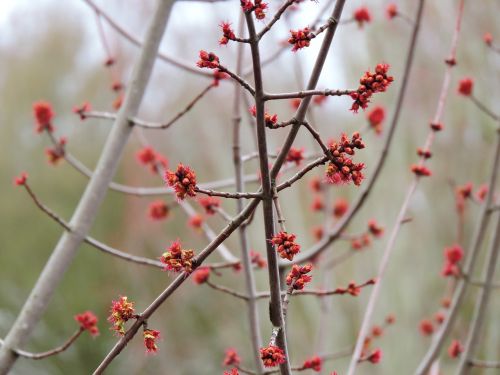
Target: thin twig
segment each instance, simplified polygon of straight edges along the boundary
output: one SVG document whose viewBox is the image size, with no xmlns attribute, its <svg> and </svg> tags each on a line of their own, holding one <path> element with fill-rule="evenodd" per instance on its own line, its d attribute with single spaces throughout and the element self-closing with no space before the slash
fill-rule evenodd
<svg viewBox="0 0 500 375">
<path fill-rule="evenodd" d="M 227 198 L 239 199 L 243 198 L 247 199 L 251 199 L 255 198 L 260 199 L 262 198 L 262 194 L 257 192 L 258 193 L 236 192 L 233 193 L 229 192 L 224 192 L 205 189 L 204 189 L 197 187 L 195 189 L 196 192 L 210 196 L 217 196 Z"/>
<path fill-rule="evenodd" d="M 338 90 L 326 89 L 324 90 L 306 90 L 302 91 L 285 93 L 273 94 L 266 94 L 264 98 L 265 101 L 276 100 L 288 99 L 297 98 L 303 98 L 311 96 L 341 96 L 350 95 L 357 90 Z"/>
</svg>

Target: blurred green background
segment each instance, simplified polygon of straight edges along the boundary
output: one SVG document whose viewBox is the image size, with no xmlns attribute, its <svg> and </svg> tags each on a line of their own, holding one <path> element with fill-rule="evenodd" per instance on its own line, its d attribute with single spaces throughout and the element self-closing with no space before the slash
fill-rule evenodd
<svg viewBox="0 0 500 375">
<path fill-rule="evenodd" d="M 109 72 L 103 66 L 106 55 L 100 41 L 94 13 L 81 1 L 28 1 L 0 0 L 2 12 L 0 19 L 0 146 L 4 155 L 0 158 L 2 193 L 0 197 L 0 336 L 5 336 L 62 232 L 60 227 L 38 210 L 22 189 L 12 187 L 12 178 L 24 169 L 29 175 L 31 185 L 42 201 L 68 220 L 88 181 L 64 162 L 55 168 L 47 164 L 44 149 L 49 146 L 48 139 L 33 132 L 32 102 L 45 99 L 55 106 L 57 135 L 68 136 L 68 150 L 93 168 L 112 123 L 100 120 L 79 121 L 70 108 L 88 100 L 96 110 L 113 110 Z M 481 37 L 487 30 L 500 41 L 499 1 L 486 0 L 479 2 L 467 2 L 452 85 L 444 116 L 445 131 L 438 134 L 430 166 L 435 176 L 422 181 L 412 201 L 410 215 L 414 220 L 401 230 L 376 311 L 376 321 L 381 322 L 388 313 L 395 313 L 397 323 L 376 343 L 385 351 L 381 365 L 360 365 L 358 374 L 412 374 L 431 340 L 418 334 L 419 319 L 435 314 L 448 285 L 440 275 L 443 247 L 455 242 L 456 218 L 451 179 L 459 185 L 471 180 L 476 186 L 485 182 L 495 125 L 469 102 L 455 93 L 456 82 L 464 75 L 475 77 L 475 92 L 485 105 L 498 112 L 500 56 L 486 49 Z M 13 374 L 90 374 L 116 341 L 106 322 L 110 302 L 121 294 L 136 302 L 137 310 L 142 310 L 167 286 L 173 275 L 117 260 L 83 245 L 26 350 L 42 351 L 62 343 L 77 327 L 72 316 L 89 308 L 99 316 L 101 335 L 95 339 L 85 335 L 65 353 L 40 361 L 18 360 Z M 109 374 L 220 374 L 225 348 L 236 347 L 246 366 L 252 366 L 245 304 L 189 281 L 159 309 L 149 324 L 163 333 L 158 356 L 145 355 L 141 338 L 136 338 L 110 367 Z M 409 165 L 416 160 L 415 148 L 422 145 L 435 109 L 445 67 L 458 1 L 445 0 L 437 2 L 428 1 L 408 93 L 389 159 L 369 201 L 347 231 L 354 233 L 364 230 L 368 218 L 375 218 L 390 230 L 410 180 Z M 382 60 L 391 64 L 395 82 L 386 94 L 377 95 L 372 102 L 386 106 L 391 117 L 411 28 L 402 20 L 388 21 L 383 14 L 387 1 L 350 1 L 343 14 L 349 18 L 356 7 L 367 4 L 375 20 L 361 29 L 354 24 L 339 27 L 319 88 L 353 88 L 363 72 Z M 151 144 L 169 158 L 171 167 L 182 161 L 194 168 L 200 182 L 232 177 L 231 112 L 232 85 L 225 81 L 168 131 L 144 133 Z M 166 222 L 152 222 L 147 216 L 147 206 L 154 198 L 135 198 L 110 191 L 90 234 L 96 238 L 130 253 L 156 258 L 176 237 L 198 251 L 207 243 L 204 236 L 186 225 L 187 217 L 177 208 Z M 220 21 L 238 22 L 239 2 L 204 3 L 188 2 L 176 3 L 161 50 L 194 66 L 200 48 L 216 52 L 223 63 L 234 69 L 235 44 L 218 47 Z M 157 121 L 167 120 L 208 84 L 208 80 L 158 61 L 141 110 L 141 118 Z M 320 300 L 309 297 L 293 299 L 289 314 L 291 362 L 298 364 L 315 353 L 320 315 Z M 369 293 L 367 289 L 358 297 L 334 297 L 327 325 L 322 330 L 331 352 L 353 344 Z M 283 193 L 283 205 L 289 231 L 295 232 L 304 249 L 315 243 L 310 228 L 322 223 L 323 215 L 312 213 L 309 207 L 313 199 L 306 180 Z M 307 78 L 320 41 L 315 39 L 309 49 L 294 53 L 287 51 L 264 71 L 266 90 L 273 92 L 297 90 L 296 69 L 299 65 Z M 314 119 L 325 139 L 365 127 L 366 115 L 349 113 L 350 98 L 328 98 L 323 106 L 314 108 Z M 333 272 L 330 288 L 375 277 L 376 267 L 386 241 L 386 236 L 362 254 L 351 258 Z M 154 5 L 152 1 L 114 1 L 100 2 L 119 24 L 141 39 Z M 288 30 L 306 26 L 325 2 L 300 4 L 301 11 L 274 28 L 263 43 L 262 56 L 270 56 L 288 34 Z M 134 155 L 141 143 L 133 136 L 115 180 L 135 186 L 159 186 L 159 181 L 136 162 Z M 481 347 L 480 358 L 500 359 L 499 299 L 495 297 L 490 306 Z M 105 24 L 104 31 L 125 85 L 138 50 Z M 366 162 L 368 175 L 384 140 L 370 132 L 364 136 L 367 148 L 358 154 Z M 463 339 L 475 299 L 469 297 L 451 337 Z M 251 247 L 265 253 L 260 209 L 250 230 Z M 227 271 L 216 282 L 244 291 L 242 272 Z M 293 114 L 289 102 L 283 101 L 270 104 L 268 110 L 285 119 Z M 332 196 L 353 199 L 360 190 L 353 186 L 330 189 Z M 323 374 L 344 373 L 348 358 L 325 364 Z M 270 334 L 266 302 L 260 302 L 262 335 L 266 341 Z M 302 131 L 294 145 L 313 151 L 318 149 L 309 135 Z M 250 126 L 244 116 L 244 154 L 254 150 Z M 472 205 L 467 212 L 465 239 L 467 244 L 478 209 Z M 287 132 L 278 130 L 269 137 L 269 150 L 278 150 Z M 401 1 L 397 4 L 406 15 L 415 14 L 416 1 Z M 267 272 L 257 271 L 258 290 L 266 290 Z M 334 254 L 349 250 L 349 243 L 338 242 L 328 251 Z M 443 352 L 442 373 L 451 373 L 454 364 Z M 227 246 L 238 256 L 237 235 L 227 240 Z M 219 218 L 210 218 L 209 224 L 218 232 L 225 223 Z M 246 173 L 256 172 L 258 163 L 248 163 Z M 313 285 L 321 286 L 322 275 L 315 272 Z M 233 202 L 223 204 L 227 211 L 235 213 Z M 244 66 L 251 67 L 248 52 Z M 215 252 L 210 261 L 221 260 Z M 279 2 L 270 2 L 274 10 Z"/>
</svg>

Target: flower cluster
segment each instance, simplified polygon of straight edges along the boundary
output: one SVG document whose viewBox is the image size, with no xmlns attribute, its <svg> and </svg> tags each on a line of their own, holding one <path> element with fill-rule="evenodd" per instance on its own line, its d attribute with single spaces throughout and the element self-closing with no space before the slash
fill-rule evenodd
<svg viewBox="0 0 500 375">
<path fill-rule="evenodd" d="M 360 363 L 362 361 L 368 361 L 372 363 L 373 364 L 378 364 L 382 359 L 382 354 L 383 354 L 381 349 L 377 348 L 378 349 L 375 349 L 368 355 L 360 359 Z"/>
<path fill-rule="evenodd" d="M 369 23 L 372 19 L 371 13 L 367 7 L 358 7 L 354 12 L 353 16 L 354 20 L 358 23 L 359 27 L 363 27 L 364 23 Z"/>
<path fill-rule="evenodd" d="M 232 368 L 230 372 L 226 371 L 225 370 L 223 375 L 239 375 L 239 372 L 237 368 Z"/>
<path fill-rule="evenodd" d="M 82 105 L 73 107 L 72 112 L 79 115 L 81 120 L 85 120 L 86 118 L 86 113 L 91 111 L 92 108 L 91 107 L 90 103 L 86 102 L 85 101 Z"/>
<path fill-rule="evenodd" d="M 346 135 L 343 133 L 339 142 L 331 142 L 329 149 L 334 159 L 327 165 L 326 176 L 328 181 L 333 184 L 347 183 L 351 181 L 357 186 L 359 186 L 364 178 L 363 172 L 361 172 L 364 167 L 364 163 L 354 163 L 348 155 L 355 155 L 355 149 L 363 149 L 365 146 L 359 133 L 354 132 L 350 141 Z"/>
<path fill-rule="evenodd" d="M 367 233 L 365 233 L 351 240 L 351 248 L 354 250 L 361 250 L 366 247 L 369 247 L 372 243 L 371 236 Z"/>
<path fill-rule="evenodd" d="M 279 254 L 281 258 L 290 260 L 291 261 L 296 254 L 300 252 L 300 245 L 295 243 L 296 235 L 294 234 L 290 234 L 283 231 L 278 233 L 270 240 L 272 244 L 276 246 L 276 249 Z"/>
<path fill-rule="evenodd" d="M 460 269 L 458 263 L 462 260 L 464 253 L 463 248 L 459 245 L 454 245 L 450 247 L 444 249 L 444 254 L 445 262 L 443 267 L 442 274 L 444 277 L 451 276 L 460 276 Z"/>
<path fill-rule="evenodd" d="M 199 204 L 205 209 L 206 214 L 210 215 L 214 215 L 217 211 L 217 210 L 220 206 L 220 199 L 216 197 L 212 197 L 208 196 L 207 197 L 203 197 L 198 200 Z"/>
<path fill-rule="evenodd" d="M 461 343 L 457 340 L 453 340 L 448 349 L 448 354 L 450 358 L 458 358 L 463 351 L 464 351 L 464 349 Z"/>
<path fill-rule="evenodd" d="M 362 284 L 357 285 L 355 282 L 350 282 L 346 288 L 336 288 L 334 292 L 336 294 L 342 295 L 347 294 L 349 294 L 353 296 L 358 296 L 360 293 L 362 288 L 369 285 L 373 285 L 377 282 L 376 281 L 375 279 L 371 279 L 366 282 Z"/>
<path fill-rule="evenodd" d="M 201 68 L 204 68 L 215 69 L 219 67 L 219 58 L 214 53 L 210 52 L 210 53 L 203 50 L 202 49 L 199 53 L 200 60 L 197 62 L 197 66 Z"/>
<path fill-rule="evenodd" d="M 266 127 L 273 128 L 277 123 L 278 119 L 277 114 L 270 115 L 268 112 L 265 112 L 264 117 Z M 256 106 L 253 106 L 249 108 L 249 112 L 253 115 L 252 116 L 256 117 Z"/>
<path fill-rule="evenodd" d="M 265 268 L 267 265 L 267 263 L 265 259 L 263 258 L 261 254 L 255 251 L 251 250 L 250 253 L 251 263 L 256 265 L 257 268 Z"/>
<path fill-rule="evenodd" d="M 312 269 L 312 264 L 308 264 L 303 266 L 294 265 L 289 273 L 286 278 L 286 284 L 296 290 L 302 290 L 306 284 L 310 282 L 313 278 L 309 275 L 307 275 Z"/>
<path fill-rule="evenodd" d="M 170 171 L 166 171 L 165 176 L 166 181 L 170 187 L 174 188 L 176 195 L 180 200 L 185 199 L 186 195 L 193 197 L 196 195 L 195 189 L 196 185 L 196 177 L 195 172 L 188 166 L 184 166 L 181 162 L 177 168 L 176 172 Z"/>
<path fill-rule="evenodd" d="M 48 159 L 48 162 L 53 165 L 57 165 L 63 158 L 65 154 L 65 150 L 64 148 L 68 140 L 64 137 L 60 137 L 58 144 L 51 148 L 47 148 L 45 151 L 46 154 Z"/>
<path fill-rule="evenodd" d="M 458 89 L 458 93 L 465 96 L 469 96 L 472 94 L 474 83 L 473 79 L 469 77 L 467 77 L 460 80 L 459 83 Z"/>
<path fill-rule="evenodd" d="M 149 353 L 156 353 L 158 349 L 158 347 L 156 342 L 160 337 L 160 331 L 155 330 L 151 329 L 144 329 L 143 334 L 144 340 L 144 344 L 146 348 L 146 352 Z"/>
<path fill-rule="evenodd" d="M 261 358 L 264 366 L 267 367 L 273 367 L 281 364 L 285 362 L 286 358 L 282 349 L 274 345 L 270 345 L 260 349 Z"/>
<path fill-rule="evenodd" d="M 431 176 L 432 174 L 431 170 L 424 166 L 425 165 L 420 165 L 414 164 L 411 166 L 411 170 L 415 175 L 420 176 Z"/>
<path fill-rule="evenodd" d="M 309 27 L 305 27 L 304 29 L 299 29 L 295 31 L 290 29 L 291 36 L 288 40 L 289 44 L 293 45 L 292 51 L 295 52 L 300 49 L 310 46 L 310 41 L 316 36 L 312 33 Z"/>
<path fill-rule="evenodd" d="M 392 4 L 388 4 L 386 8 L 386 14 L 388 18 L 388 19 L 392 19 L 398 16 L 398 9 L 396 4 L 394 3 L 390 3 Z"/>
<path fill-rule="evenodd" d="M 136 154 L 136 158 L 139 163 L 145 166 L 149 166 L 150 170 L 153 174 L 158 174 L 160 169 L 165 169 L 168 165 L 168 160 L 160 153 L 155 150 L 150 146 L 146 146 L 139 150 Z"/>
<path fill-rule="evenodd" d="M 226 351 L 225 356 L 223 363 L 226 366 L 232 366 L 230 365 L 238 366 L 240 363 L 240 358 L 236 350 L 232 348 L 228 348 Z"/>
<path fill-rule="evenodd" d="M 149 217 L 154 220 L 158 220 L 156 221 L 162 220 L 168 217 L 170 209 L 169 208 L 167 204 L 162 200 L 158 200 L 153 202 L 149 205 Z"/>
<path fill-rule="evenodd" d="M 293 162 L 298 166 L 299 166 L 304 158 L 304 148 L 300 148 L 300 149 L 292 147 L 291 147 L 288 153 L 287 152 L 286 161 L 289 162 Z"/>
<path fill-rule="evenodd" d="M 261 20 L 265 18 L 265 12 L 268 7 L 268 4 L 263 2 L 262 0 L 255 0 L 255 4 L 250 0 L 240 0 L 242 8 L 244 12 L 254 12 L 257 19 Z"/>
<path fill-rule="evenodd" d="M 160 258 L 160 260 L 165 266 L 164 270 L 169 271 L 179 272 L 183 270 L 189 274 L 192 270 L 194 251 L 190 249 L 188 250 L 182 249 L 180 241 L 176 239 L 167 250 Z"/>
<path fill-rule="evenodd" d="M 378 135 L 382 133 L 382 124 L 385 119 L 385 109 L 381 106 L 376 106 L 368 113 L 367 118 L 370 126 L 375 132 Z"/>
<path fill-rule="evenodd" d="M 360 85 L 357 90 L 350 95 L 354 102 L 352 105 L 351 110 L 356 114 L 359 108 L 366 109 L 372 95 L 379 92 L 385 92 L 388 86 L 393 82 L 394 78 L 391 76 L 387 75 L 389 68 L 388 64 L 380 63 L 375 66 L 375 72 L 366 71 L 360 80 Z"/>
<path fill-rule="evenodd" d="M 223 35 L 219 41 L 220 46 L 221 45 L 225 45 L 227 44 L 229 40 L 234 40 L 236 37 L 231 27 L 231 24 L 227 22 L 222 22 L 220 25 Z"/>
<path fill-rule="evenodd" d="M 193 275 L 193 279 L 194 283 L 199 285 L 204 283 L 209 280 L 210 272 L 210 268 L 208 267 L 200 267 L 194 271 Z"/>
<path fill-rule="evenodd" d="M 302 366 L 301 369 L 312 369 L 313 371 L 320 372 L 322 367 L 322 361 L 321 357 L 317 356 L 313 356 L 305 361 Z"/>
<path fill-rule="evenodd" d="M 44 101 L 40 101 L 33 104 L 33 112 L 35 119 L 35 129 L 38 134 L 46 130 L 50 133 L 54 132 L 54 128 L 52 124 L 52 120 L 55 114 L 50 103 Z"/>
<path fill-rule="evenodd" d="M 82 330 L 85 330 L 89 332 L 92 336 L 96 336 L 99 335 L 99 330 L 97 326 L 98 318 L 90 311 L 86 311 L 82 313 L 75 315 L 74 318 L 79 324 Z"/>
<path fill-rule="evenodd" d="M 121 296 L 119 300 L 115 301 L 112 301 L 112 305 L 110 310 L 110 314 L 107 320 L 113 325 L 112 329 L 121 335 L 125 335 L 125 330 L 124 326 L 125 322 L 134 317 L 134 302 L 129 302 L 127 296 Z"/>
</svg>

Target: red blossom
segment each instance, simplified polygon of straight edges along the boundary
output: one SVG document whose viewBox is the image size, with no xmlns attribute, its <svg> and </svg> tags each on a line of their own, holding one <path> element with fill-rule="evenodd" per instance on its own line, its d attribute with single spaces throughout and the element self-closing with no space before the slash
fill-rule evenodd
<svg viewBox="0 0 500 375">
<path fill-rule="evenodd" d="M 204 221 L 203 217 L 199 214 L 194 214 L 196 215 L 193 215 L 189 218 L 188 225 L 192 227 L 193 228 L 197 229 L 201 228 L 202 225 Z"/>
<path fill-rule="evenodd" d="M 320 192 L 322 189 L 322 182 L 320 178 L 318 177 L 314 177 L 310 180 L 310 182 L 309 184 L 314 193 L 315 192 Z"/>
<path fill-rule="evenodd" d="M 472 78 L 468 77 L 465 77 L 459 81 L 458 92 L 460 94 L 465 96 L 469 96 L 472 94 L 474 82 Z"/>
<path fill-rule="evenodd" d="M 268 112 L 265 112 L 264 116 L 265 124 L 266 126 L 271 128 L 275 126 L 277 124 L 277 120 L 278 120 L 277 114 L 270 115 Z M 252 116 L 256 117 L 256 109 L 255 105 L 249 108 L 249 112 L 253 115 Z"/>
<path fill-rule="evenodd" d="M 440 131 L 444 129 L 444 125 L 441 123 L 431 123 L 430 126 L 432 130 L 436 132 Z"/>
<path fill-rule="evenodd" d="M 255 15 L 256 19 L 262 20 L 265 16 L 265 12 L 268 7 L 268 4 L 263 2 L 262 0 L 255 0 L 255 4 L 250 0 L 240 0 L 241 5 L 244 12 L 248 13 L 253 11 Z"/>
<path fill-rule="evenodd" d="M 380 237 L 382 236 L 384 232 L 384 228 L 378 225 L 375 219 L 371 219 L 370 221 L 369 219 L 368 226 L 369 232 L 375 237 Z"/>
<path fill-rule="evenodd" d="M 220 206 L 220 199 L 216 197 L 212 197 L 208 196 L 209 197 L 203 197 L 198 200 L 198 202 L 205 210 L 206 214 L 210 215 L 214 215 L 217 211 L 217 208 L 221 207 Z"/>
<path fill-rule="evenodd" d="M 223 363 L 226 366 L 232 366 L 230 365 L 238 366 L 240 363 L 240 358 L 236 350 L 232 348 L 228 348 L 225 353 L 225 357 Z"/>
<path fill-rule="evenodd" d="M 313 356 L 305 361 L 302 366 L 302 369 L 312 369 L 313 371 L 320 372 L 322 367 L 322 359 L 318 356 Z"/>
<path fill-rule="evenodd" d="M 267 263 L 265 259 L 263 258 L 261 254 L 253 250 L 251 250 L 250 253 L 251 263 L 256 265 L 259 268 L 265 268 L 267 265 Z"/>
<path fill-rule="evenodd" d="M 450 261 L 445 261 L 443 268 L 441 272 L 442 276 L 447 277 L 451 276 L 452 277 L 456 277 L 460 275 L 460 270 L 457 264 L 449 262 Z"/>
<path fill-rule="evenodd" d="M 388 86 L 393 82 L 394 78 L 388 75 L 389 64 L 379 63 L 375 68 L 375 72 L 366 71 L 360 80 L 360 85 L 357 90 L 350 95 L 354 102 L 351 107 L 351 111 L 357 114 L 359 108 L 366 109 L 370 101 L 371 96 L 375 93 L 381 92 L 385 92 Z"/>
<path fill-rule="evenodd" d="M 432 174 L 432 172 L 426 167 L 422 165 L 418 165 L 414 164 L 411 166 L 411 170 L 415 175 L 420 176 L 431 176 Z"/>
<path fill-rule="evenodd" d="M 381 106 L 376 106 L 367 114 L 367 118 L 371 127 L 375 132 L 377 134 L 381 134 L 382 132 L 382 124 L 385 118 L 385 109 Z"/>
<path fill-rule="evenodd" d="M 112 301 L 112 305 L 110 310 L 110 314 L 108 320 L 112 325 L 111 329 L 115 331 L 120 335 L 125 335 L 125 328 L 124 326 L 125 322 L 134 317 L 134 302 L 129 302 L 127 296 L 121 296 L 119 300 L 115 301 Z"/>
<path fill-rule="evenodd" d="M 422 335 L 427 336 L 429 336 L 433 334 L 434 332 L 434 326 L 431 320 L 427 319 L 422 319 L 419 325 L 419 328 Z"/>
<path fill-rule="evenodd" d="M 289 44 L 293 45 L 292 51 L 296 52 L 298 50 L 309 46 L 310 44 L 311 39 L 314 38 L 314 34 L 311 31 L 309 27 L 305 27 L 304 29 L 299 29 L 295 31 L 294 30 L 290 30 L 291 36 L 288 40 Z"/>
<path fill-rule="evenodd" d="M 196 184 L 196 177 L 195 172 L 188 166 L 184 166 L 181 162 L 177 168 L 176 172 L 170 171 L 166 171 L 165 176 L 166 181 L 170 187 L 174 188 L 177 197 L 182 200 L 187 196 L 194 197 L 196 194 L 195 190 Z"/>
<path fill-rule="evenodd" d="M 278 233 L 270 240 L 272 244 L 276 246 L 276 249 L 279 254 L 281 258 L 290 260 L 291 261 L 296 254 L 300 252 L 300 245 L 295 243 L 296 235 L 282 231 Z"/>
<path fill-rule="evenodd" d="M 88 102 L 84 102 L 82 105 L 73 107 L 72 112 L 79 115 L 81 120 L 85 120 L 86 118 L 86 113 L 91 111 L 91 106 Z"/>
<path fill-rule="evenodd" d="M 388 18 L 388 19 L 392 19 L 396 17 L 398 14 L 398 9 L 396 4 L 394 3 L 390 3 L 392 4 L 388 4 L 386 8 L 386 14 Z"/>
<path fill-rule="evenodd" d="M 233 368 L 230 372 L 226 371 L 225 370 L 223 375 L 239 375 L 238 369 L 237 368 Z"/>
<path fill-rule="evenodd" d="M 210 268 L 208 267 L 200 267 L 194 271 L 193 274 L 193 281 L 197 284 L 202 284 L 209 280 L 210 272 Z"/>
<path fill-rule="evenodd" d="M 364 163 L 354 163 L 352 159 L 349 156 L 355 155 L 355 149 L 363 149 L 365 146 L 359 133 L 354 132 L 350 141 L 346 135 L 343 133 L 339 142 L 331 142 L 330 147 L 330 151 L 333 157 L 333 161 L 330 161 L 326 170 L 326 176 L 329 183 L 336 184 L 340 184 L 352 182 L 357 186 L 359 186 L 364 178 L 362 171 L 364 168 Z"/>
<path fill-rule="evenodd" d="M 165 264 L 164 271 L 170 270 L 169 271 L 179 272 L 183 270 L 189 274 L 192 270 L 193 261 L 194 255 L 194 251 L 190 249 L 188 250 L 182 249 L 180 241 L 176 239 L 170 246 L 166 251 L 160 258 L 160 261 Z"/>
<path fill-rule="evenodd" d="M 386 317 L 385 322 L 388 324 L 394 324 L 396 319 L 394 314 L 390 314 Z"/>
<path fill-rule="evenodd" d="M 434 315 L 434 319 L 438 324 L 442 324 L 444 322 L 445 318 L 445 314 L 442 312 L 438 312 Z"/>
<path fill-rule="evenodd" d="M 228 74 L 218 69 L 215 69 L 213 75 L 213 84 L 216 88 L 219 84 L 220 80 L 223 80 L 228 78 L 229 76 Z"/>
<path fill-rule="evenodd" d="M 144 329 L 143 334 L 144 340 L 144 344 L 146 348 L 146 352 L 154 354 L 158 351 L 158 347 L 156 342 L 160 337 L 160 331 L 149 329 Z"/>
<path fill-rule="evenodd" d="M 274 345 L 270 345 L 260 349 L 261 358 L 264 366 L 267 367 L 273 367 L 281 364 L 285 362 L 286 358 L 282 349 Z"/>
<path fill-rule="evenodd" d="M 50 103 L 43 101 L 38 101 L 33 104 L 33 112 L 35 119 L 36 132 L 40 133 L 46 130 L 50 133 L 52 133 L 54 129 L 52 124 L 52 120 L 55 114 Z"/>
<path fill-rule="evenodd" d="M 201 68 L 204 68 L 215 69 L 219 67 L 219 59 L 214 53 L 210 52 L 210 53 L 203 50 L 202 49 L 199 53 L 200 60 L 197 62 L 197 66 Z"/>
<path fill-rule="evenodd" d="M 418 149 L 417 147 L 417 154 L 420 158 L 421 157 L 425 159 L 428 159 L 432 157 L 432 153 L 431 151 L 427 149 L 423 149 L 419 147 Z"/>
<path fill-rule="evenodd" d="M 14 185 L 18 186 L 22 186 L 26 184 L 28 176 L 29 175 L 25 172 L 22 172 L 20 175 L 15 177 L 13 183 L 14 181 Z"/>
<path fill-rule="evenodd" d="M 236 37 L 231 27 L 231 24 L 227 22 L 223 22 L 219 25 L 222 29 L 223 37 L 219 40 L 219 44 L 223 45 L 227 44 L 229 40 L 234 40 Z"/>
<path fill-rule="evenodd" d="M 493 37 L 491 33 L 487 32 L 483 35 L 483 40 L 487 46 L 492 46 L 493 41 Z"/>
<path fill-rule="evenodd" d="M 324 202 L 321 196 L 317 195 L 314 199 L 311 205 L 312 212 L 313 211 L 320 211 L 324 209 Z"/>
<path fill-rule="evenodd" d="M 313 227 L 312 231 L 314 238 L 318 241 L 319 241 L 323 238 L 324 234 L 324 227 L 322 226 L 318 226 L 314 228 Z"/>
<path fill-rule="evenodd" d="M 296 290 L 302 290 L 306 284 L 310 282 L 313 278 L 309 275 L 307 275 L 312 269 L 312 264 L 308 264 L 303 266 L 294 265 L 289 273 L 286 278 L 286 284 Z"/>
<path fill-rule="evenodd" d="M 154 220 L 162 220 L 168 217 L 170 211 L 168 205 L 162 200 L 158 200 L 153 202 L 149 205 L 149 217 Z"/>
<path fill-rule="evenodd" d="M 336 218 L 340 218 L 347 212 L 349 208 L 349 204 L 347 200 L 343 198 L 340 197 L 335 200 L 333 207 L 333 214 Z"/>
<path fill-rule="evenodd" d="M 300 149 L 292 147 L 291 147 L 288 153 L 287 152 L 286 161 L 289 162 L 294 162 L 298 167 L 304 159 L 304 148 L 300 148 Z"/>
<path fill-rule="evenodd" d="M 97 326 L 98 319 L 93 312 L 89 311 L 85 311 L 84 313 L 78 314 L 74 316 L 74 319 L 79 323 L 82 330 L 87 330 L 91 335 L 95 337 L 95 336 L 99 335 L 99 330 Z"/>
<path fill-rule="evenodd" d="M 464 351 L 464 349 L 461 343 L 457 340 L 453 340 L 448 349 L 448 354 L 450 358 L 458 358 L 463 351 Z"/>
<path fill-rule="evenodd" d="M 462 257 L 463 259 L 464 252 L 461 246 L 457 244 L 447 248 L 445 248 L 444 253 L 445 259 L 449 262 L 453 264 L 456 264 L 461 261 Z"/>
<path fill-rule="evenodd" d="M 367 7 L 358 7 L 354 12 L 353 17 L 360 27 L 363 27 L 364 23 L 369 23 L 372 19 L 371 13 Z"/>
<path fill-rule="evenodd" d="M 383 352 L 382 351 L 381 349 L 376 349 L 372 351 L 372 353 L 365 359 L 368 361 L 374 364 L 378 364 L 381 361 Z"/>
<path fill-rule="evenodd" d="M 158 174 L 161 169 L 165 169 L 168 165 L 168 161 L 165 156 L 160 153 L 156 151 L 150 146 L 145 146 L 136 153 L 136 158 L 139 163 L 145 166 L 149 166 L 150 170 L 153 174 Z"/>
<path fill-rule="evenodd" d="M 117 81 L 113 81 L 111 87 L 112 91 L 116 92 L 120 92 L 123 88 L 124 86 L 121 82 Z"/>
</svg>

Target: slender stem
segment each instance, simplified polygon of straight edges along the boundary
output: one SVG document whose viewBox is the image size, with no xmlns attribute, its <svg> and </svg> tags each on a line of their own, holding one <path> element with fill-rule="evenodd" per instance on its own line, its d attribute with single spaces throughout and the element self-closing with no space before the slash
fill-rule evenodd
<svg viewBox="0 0 500 375">
<path fill-rule="evenodd" d="M 249 34 L 255 85 L 255 99 L 259 160 L 262 183 L 262 193 L 265 239 L 268 267 L 269 281 L 271 293 L 270 308 L 270 319 L 274 329 L 278 329 L 278 346 L 283 350 L 285 357 L 284 363 L 280 364 L 280 370 L 282 375 L 290 375 L 291 371 L 286 338 L 286 330 L 280 291 L 280 278 L 276 251 L 270 240 L 274 234 L 273 193 L 267 155 L 267 150 L 266 129 L 264 116 L 265 112 L 264 105 L 264 90 L 263 86 L 259 46 L 252 15 L 245 12 L 245 17 Z"/>
<path fill-rule="evenodd" d="M 248 297 L 247 302 L 247 309 L 249 324 L 254 366 L 258 375 L 264 372 L 263 365 L 260 356 L 260 349 L 262 345 L 258 308 L 256 301 L 256 294 L 255 277 L 251 261 L 248 239 L 247 228 L 246 224 L 238 227 L 238 234 L 241 251 L 241 256 L 245 280 L 246 293 Z M 243 192 L 245 191 L 245 182 L 243 176 L 243 160 L 241 154 L 241 99 L 244 94 L 239 83 L 235 82 L 234 87 L 233 106 L 232 110 L 233 114 L 233 163 L 235 172 L 236 190 Z M 239 44 L 237 50 L 236 74 L 241 75 L 243 67 L 244 46 Z M 243 12 L 241 12 L 238 23 L 238 32 L 241 36 L 244 33 L 245 21 Z M 243 210 L 244 199 L 237 199 L 237 213 Z"/>
<path fill-rule="evenodd" d="M 229 288 L 216 284 L 212 283 L 211 281 L 207 280 L 205 283 L 210 287 L 214 289 L 230 295 L 237 298 L 247 301 L 250 300 L 248 296 L 241 293 L 235 291 Z"/>
<path fill-rule="evenodd" d="M 235 73 L 231 71 L 227 68 L 221 65 L 218 66 L 219 70 L 226 73 L 232 78 L 236 81 L 244 88 L 253 96 L 255 96 L 255 89 L 247 82 L 246 82 L 244 78 Z"/>
<path fill-rule="evenodd" d="M 489 116 L 489 117 L 495 121 L 499 121 L 500 120 L 500 116 L 494 113 L 494 112 L 484 105 L 482 101 L 477 98 L 474 94 L 470 94 L 470 98 L 475 105 L 484 113 Z"/>
<path fill-rule="evenodd" d="M 117 119 L 110 133 L 98 162 L 96 170 L 81 199 L 69 224 L 73 230 L 63 234 L 50 257 L 15 322 L 6 337 L 4 345 L 0 349 L 0 374 L 5 374 L 10 370 L 17 358 L 13 350 L 23 346 L 29 339 L 36 325 L 42 317 L 56 288 L 75 257 L 78 249 L 90 229 L 116 170 L 121 156 L 132 129 L 129 124 L 128 118 L 136 116 L 152 71 L 155 60 L 173 3 L 173 1 L 158 1 L 157 7 L 149 26 L 144 44 L 141 53 L 134 66 L 131 81 Z"/>
<path fill-rule="evenodd" d="M 500 361 L 492 361 L 476 360 L 474 359 L 469 362 L 469 364 L 470 366 L 480 368 L 486 368 L 484 369 L 491 368 L 500 368 Z"/>
<path fill-rule="evenodd" d="M 356 90 L 338 90 L 326 89 L 324 90 L 306 90 L 302 91 L 285 93 L 273 94 L 266 94 L 264 98 L 266 101 L 273 100 L 277 100 L 297 98 L 303 98 L 311 96 L 343 96 L 352 94 Z"/>
<path fill-rule="evenodd" d="M 224 192 L 205 189 L 204 189 L 197 187 L 195 189 L 196 192 L 210 196 L 217 196 L 226 198 L 243 199 L 241 198 L 250 199 L 256 198 L 258 199 L 262 198 L 262 194 L 260 193 L 255 193 L 237 192 L 233 193 L 229 192 Z"/>
</svg>

